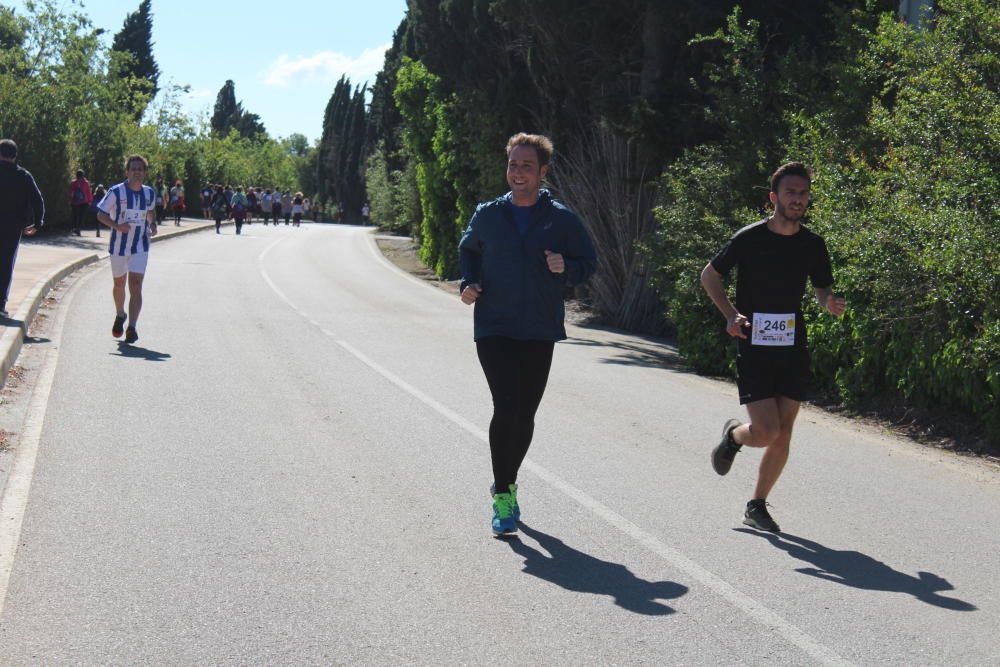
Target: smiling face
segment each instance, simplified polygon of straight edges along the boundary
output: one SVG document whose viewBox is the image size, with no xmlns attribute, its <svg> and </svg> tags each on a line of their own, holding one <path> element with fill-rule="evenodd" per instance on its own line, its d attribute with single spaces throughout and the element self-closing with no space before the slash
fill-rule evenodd
<svg viewBox="0 0 1000 667">
<path fill-rule="evenodd" d="M 782 177 L 777 187 L 777 192 L 770 192 L 770 199 L 775 209 L 776 216 L 790 222 L 797 222 L 801 220 L 807 208 L 809 200 L 810 184 L 809 180 L 801 176 L 793 175 L 787 175 Z"/>
<path fill-rule="evenodd" d="M 126 175 L 129 183 L 129 187 L 134 190 L 138 190 L 141 186 L 145 179 L 147 169 L 145 165 L 141 160 L 133 159 L 128 164 L 126 171 Z"/>
<path fill-rule="evenodd" d="M 533 147 L 525 145 L 518 145 L 513 148 L 509 154 L 506 175 L 515 205 L 524 206 L 531 206 L 537 201 L 539 189 L 542 181 L 548 173 L 548 165 L 540 165 L 537 151 Z"/>
</svg>

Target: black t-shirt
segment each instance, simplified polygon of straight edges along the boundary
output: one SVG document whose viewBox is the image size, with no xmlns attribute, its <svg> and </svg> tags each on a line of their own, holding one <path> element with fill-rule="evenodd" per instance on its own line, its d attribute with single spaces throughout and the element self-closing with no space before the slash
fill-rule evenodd
<svg viewBox="0 0 1000 667">
<path fill-rule="evenodd" d="M 753 322 L 753 313 L 796 314 L 795 348 L 806 348 L 806 336 L 801 307 L 808 276 L 814 288 L 826 288 L 833 284 L 831 264 L 824 240 L 804 226 L 794 235 L 781 235 L 769 230 L 766 219 L 739 230 L 711 261 L 713 268 L 724 276 L 737 266 L 736 308 Z M 740 339 L 741 351 L 750 344 Z M 752 345 L 755 350 L 760 346 Z"/>
</svg>

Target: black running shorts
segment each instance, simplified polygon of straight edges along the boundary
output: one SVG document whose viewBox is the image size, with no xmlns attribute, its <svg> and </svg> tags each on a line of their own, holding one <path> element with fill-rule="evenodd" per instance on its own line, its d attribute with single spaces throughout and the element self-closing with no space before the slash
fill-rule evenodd
<svg viewBox="0 0 1000 667">
<path fill-rule="evenodd" d="M 741 405 L 764 399 L 782 396 L 798 401 L 807 400 L 811 375 L 808 349 L 773 350 L 775 349 L 759 350 L 748 349 L 739 351 L 737 358 L 737 383 Z"/>
</svg>

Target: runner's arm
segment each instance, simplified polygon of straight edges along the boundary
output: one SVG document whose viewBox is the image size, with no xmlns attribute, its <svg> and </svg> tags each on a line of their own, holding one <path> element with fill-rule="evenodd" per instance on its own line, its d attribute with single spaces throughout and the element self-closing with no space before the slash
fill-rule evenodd
<svg viewBox="0 0 1000 667">
<path fill-rule="evenodd" d="M 112 230 L 121 231 L 128 231 L 129 224 L 125 223 L 119 224 L 114 222 L 107 213 L 99 209 L 98 210 L 96 216 L 97 220 Z M 127 228 L 123 230 L 122 227 Z"/>
<path fill-rule="evenodd" d="M 32 176 L 26 172 L 23 172 L 28 180 L 27 188 L 32 217 L 32 221 L 25 229 L 29 229 L 33 227 L 37 229 L 44 225 L 45 209 L 44 200 L 36 182 Z"/>
<path fill-rule="evenodd" d="M 726 330 L 729 335 L 743 338 L 747 338 L 741 329 L 749 324 L 747 318 L 738 311 L 729 298 L 723 283 L 723 276 L 709 262 L 701 272 L 701 282 L 706 292 L 726 320 L 727 324 Z"/>
<path fill-rule="evenodd" d="M 833 292 L 832 285 L 824 288 L 815 288 L 814 290 L 819 306 L 827 311 L 836 317 L 842 315 L 846 307 L 846 300 L 842 297 L 835 296 Z"/>
</svg>

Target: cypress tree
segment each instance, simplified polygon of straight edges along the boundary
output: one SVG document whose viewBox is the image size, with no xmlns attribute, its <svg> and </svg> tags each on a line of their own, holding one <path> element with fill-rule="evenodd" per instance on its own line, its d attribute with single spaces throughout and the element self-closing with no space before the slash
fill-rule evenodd
<svg viewBox="0 0 1000 667">
<path fill-rule="evenodd" d="M 142 0 L 137 10 L 127 15 L 120 30 L 113 38 L 112 51 L 124 53 L 130 57 L 122 64 L 120 75 L 124 77 L 131 77 L 144 83 L 132 92 L 149 94 L 150 101 L 159 90 L 158 85 L 159 69 L 153 56 L 151 0 Z M 136 117 L 141 117 L 148 103 L 148 99 L 145 104 L 140 105 L 134 102 Z"/>
<path fill-rule="evenodd" d="M 324 114 L 323 132 L 319 147 L 319 153 L 317 167 L 317 180 L 320 196 L 326 200 L 340 204 L 344 194 L 340 186 L 343 161 L 343 145 L 346 129 L 346 124 L 351 104 L 351 85 L 346 76 L 342 76 L 336 85 Z"/>
<path fill-rule="evenodd" d="M 235 98 L 235 89 L 233 80 L 227 80 L 218 92 L 214 108 L 214 112 L 210 121 L 212 130 L 222 137 L 226 136 L 240 114 L 241 110 Z"/>
<path fill-rule="evenodd" d="M 210 121 L 211 128 L 218 136 L 223 137 L 227 136 L 231 129 L 236 129 L 242 138 L 253 139 L 266 135 L 266 130 L 260 119 L 259 115 L 247 112 L 243 108 L 241 103 L 237 102 L 235 94 L 235 83 L 228 79 L 218 93 L 212 117 Z"/>
</svg>

